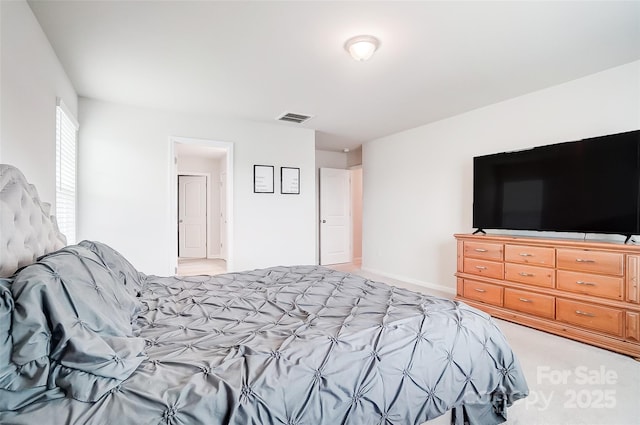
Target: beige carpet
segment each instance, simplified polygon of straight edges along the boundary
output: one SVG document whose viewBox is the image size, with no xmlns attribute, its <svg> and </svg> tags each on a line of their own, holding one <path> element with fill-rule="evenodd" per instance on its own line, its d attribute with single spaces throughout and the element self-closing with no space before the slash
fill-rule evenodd
<svg viewBox="0 0 640 425">
<path fill-rule="evenodd" d="M 226 261 L 221 259 L 209 259 L 187 258 L 178 258 L 178 264 L 177 275 L 180 276 L 209 275 L 216 275 L 226 272 Z"/>
</svg>

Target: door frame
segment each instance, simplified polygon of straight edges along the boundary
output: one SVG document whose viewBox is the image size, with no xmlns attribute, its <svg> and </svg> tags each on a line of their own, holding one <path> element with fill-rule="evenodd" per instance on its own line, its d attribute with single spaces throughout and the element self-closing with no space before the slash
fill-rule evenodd
<svg viewBox="0 0 640 425">
<path fill-rule="evenodd" d="M 211 188 L 210 184 L 211 178 L 211 173 L 192 172 L 188 171 L 188 172 L 177 172 L 178 181 L 180 176 L 184 176 L 205 177 L 206 192 L 206 231 L 205 229 L 206 237 L 206 258 L 219 258 L 219 256 L 211 256 L 211 248 L 212 244 L 211 237 L 211 231 L 210 229 L 211 225 L 210 221 L 211 217 Z M 177 183 L 178 190 L 179 192 L 179 183 Z M 179 219 L 179 213 L 178 216 Z M 178 252 L 179 255 L 179 249 Z"/>
<path fill-rule="evenodd" d="M 363 198 L 364 192 L 363 188 L 364 184 L 362 163 L 354 166 L 349 167 L 351 182 L 351 194 L 350 198 L 351 206 L 351 217 L 352 221 L 351 236 L 351 250 L 352 262 L 357 262 L 362 263 L 362 231 L 363 209 Z M 359 214 L 356 214 L 356 208 L 354 208 L 355 201 L 354 186 L 354 180 L 353 176 L 355 171 L 359 171 L 360 175 L 360 183 L 359 187 L 360 197 L 359 201 L 360 207 Z M 359 221 L 360 234 L 359 247 L 360 257 L 355 256 L 356 241 L 355 237 L 356 225 L 355 227 L 356 221 Z"/>
<path fill-rule="evenodd" d="M 227 186 L 226 184 L 228 172 L 226 171 L 220 171 L 219 175 L 220 187 L 220 198 L 219 196 L 220 205 L 219 212 L 224 211 L 226 215 L 226 206 L 228 201 Z M 224 223 L 228 218 L 224 215 L 224 220 L 220 220 L 218 232 L 220 233 L 220 242 L 227 238 L 226 232 L 228 231 L 228 226 Z M 228 258 L 228 246 L 225 244 L 223 244 L 220 250 L 219 258 L 224 259 Z M 222 201 L 223 199 L 222 194 L 224 188 L 224 204 Z M 226 182 L 223 186 L 222 182 Z M 224 174 L 224 179 L 222 178 Z"/>
<path fill-rule="evenodd" d="M 226 189 L 227 201 L 226 205 L 227 225 L 227 256 L 226 260 L 228 272 L 235 271 L 234 264 L 234 217 L 233 208 L 234 204 L 233 200 L 234 174 L 234 143 L 204 139 L 175 136 L 169 136 L 168 141 L 169 147 L 168 151 L 169 177 L 167 196 L 168 196 L 167 204 L 169 209 L 169 219 L 166 225 L 169 250 L 168 255 L 169 273 L 173 275 L 177 270 L 178 248 L 178 237 L 177 224 L 178 220 L 177 177 L 178 173 L 175 152 L 175 143 L 188 144 L 193 144 L 208 147 L 214 147 L 226 150 L 226 162 L 227 176 Z"/>
</svg>

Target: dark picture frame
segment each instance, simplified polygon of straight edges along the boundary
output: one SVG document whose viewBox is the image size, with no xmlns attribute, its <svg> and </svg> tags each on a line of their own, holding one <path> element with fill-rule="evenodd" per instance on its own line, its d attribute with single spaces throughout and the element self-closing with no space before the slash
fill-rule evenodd
<svg viewBox="0 0 640 425">
<path fill-rule="evenodd" d="M 300 168 L 290 167 L 281 167 L 281 194 L 300 194 Z"/>
<path fill-rule="evenodd" d="M 274 166 L 266 165 L 254 165 L 254 176 L 253 189 L 254 193 L 274 193 Z"/>
</svg>

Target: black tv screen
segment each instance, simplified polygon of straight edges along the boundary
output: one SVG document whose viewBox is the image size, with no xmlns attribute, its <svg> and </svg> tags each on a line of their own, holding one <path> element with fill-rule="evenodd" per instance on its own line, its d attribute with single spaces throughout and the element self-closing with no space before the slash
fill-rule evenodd
<svg viewBox="0 0 640 425">
<path fill-rule="evenodd" d="M 526 150 L 474 157 L 474 180 L 473 227 L 480 229 L 498 229 L 600 233 L 631 235 L 640 234 L 640 130 L 629 132 L 533 148 Z"/>
</svg>

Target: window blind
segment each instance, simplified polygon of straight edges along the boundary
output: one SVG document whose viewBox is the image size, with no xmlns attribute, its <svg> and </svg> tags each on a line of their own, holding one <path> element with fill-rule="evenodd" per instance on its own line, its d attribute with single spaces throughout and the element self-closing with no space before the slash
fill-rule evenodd
<svg viewBox="0 0 640 425">
<path fill-rule="evenodd" d="M 76 241 L 76 151 L 78 124 L 77 122 L 61 100 L 59 100 L 56 110 L 56 217 L 60 231 L 66 236 L 68 244 L 74 244 Z"/>
</svg>

